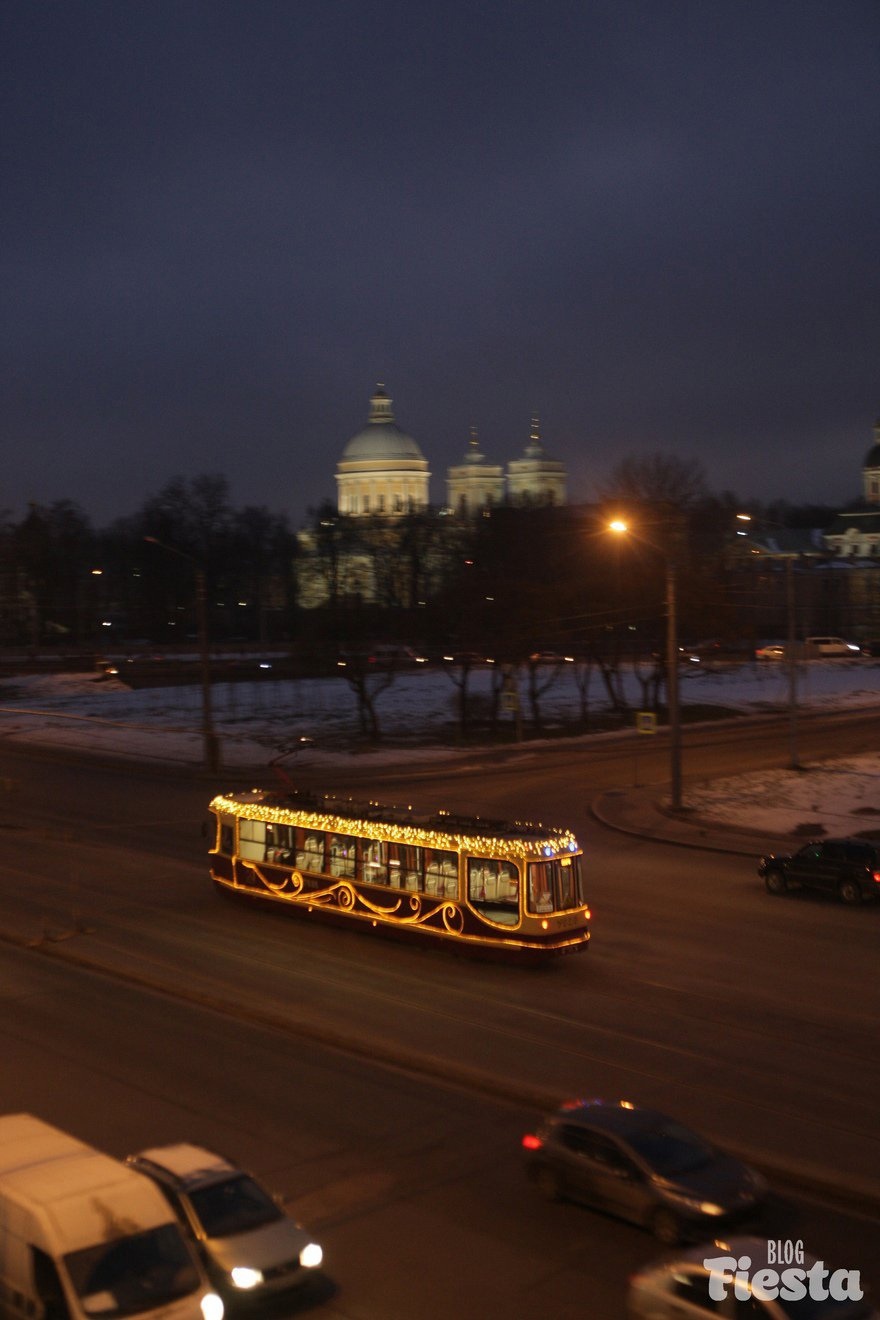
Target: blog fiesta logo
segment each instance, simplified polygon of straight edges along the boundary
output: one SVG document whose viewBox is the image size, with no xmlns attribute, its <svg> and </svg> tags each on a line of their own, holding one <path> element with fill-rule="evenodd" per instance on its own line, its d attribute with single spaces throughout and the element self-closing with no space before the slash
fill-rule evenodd
<svg viewBox="0 0 880 1320">
<path fill-rule="evenodd" d="M 766 1262 L 753 1271 L 751 1257 L 747 1255 L 736 1257 L 728 1254 L 704 1258 L 704 1267 L 709 1273 L 708 1291 L 712 1301 L 724 1301 L 731 1293 L 736 1300 L 747 1301 L 753 1295 L 762 1299 L 788 1301 L 800 1301 L 808 1298 L 812 1301 L 860 1301 L 864 1297 L 858 1270 L 829 1270 L 821 1260 L 815 1260 L 804 1252 L 803 1241 L 767 1240 Z"/>
</svg>

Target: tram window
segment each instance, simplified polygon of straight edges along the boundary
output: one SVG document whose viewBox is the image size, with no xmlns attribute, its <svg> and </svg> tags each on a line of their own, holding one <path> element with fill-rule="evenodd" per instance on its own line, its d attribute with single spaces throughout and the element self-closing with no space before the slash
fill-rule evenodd
<svg viewBox="0 0 880 1320">
<path fill-rule="evenodd" d="M 239 825 L 239 852 L 242 857 L 250 860 L 261 861 L 265 860 L 266 834 L 266 825 L 264 821 L 241 819 Z"/>
<path fill-rule="evenodd" d="M 413 892 L 422 891 L 424 887 L 423 878 L 423 849 L 417 846 L 398 844 L 389 844 L 389 865 L 391 869 L 391 884 Z"/>
<path fill-rule="evenodd" d="M 545 913 L 553 910 L 553 862 L 538 862 L 530 864 L 528 868 L 529 880 L 529 892 L 528 901 L 529 911 L 533 913 Z"/>
<path fill-rule="evenodd" d="M 567 910 L 580 906 L 583 902 L 581 886 L 579 857 L 567 857 L 529 864 L 528 870 L 529 878 L 528 911 L 539 914 L 551 911 Z"/>
<path fill-rule="evenodd" d="M 220 823 L 219 838 L 219 849 L 220 853 L 227 856 L 231 856 L 234 851 L 234 825 L 232 821 L 223 819 Z"/>
<path fill-rule="evenodd" d="M 457 897 L 458 887 L 458 877 L 457 854 L 453 852 L 426 848 L 424 852 L 425 860 L 425 889 L 428 894 L 446 898 Z"/>
<path fill-rule="evenodd" d="M 266 841 L 265 856 L 267 861 L 279 863 L 290 863 L 293 859 L 293 831 L 290 826 L 277 824 L 266 824 Z"/>
<path fill-rule="evenodd" d="M 567 909 L 576 905 L 576 872 L 571 858 L 561 858 L 558 871 L 559 881 L 559 887 L 558 906 L 562 909 Z"/>
<path fill-rule="evenodd" d="M 335 834 L 328 834 L 328 851 L 329 873 L 335 877 L 351 879 L 355 879 L 356 847 L 356 841 L 354 836 Z"/>
<path fill-rule="evenodd" d="M 366 839 L 361 841 L 361 879 L 367 883 L 388 885 L 389 881 L 388 850 L 386 845 L 383 841 Z"/>
<path fill-rule="evenodd" d="M 519 909 L 519 868 L 512 863 L 495 858 L 469 858 L 468 863 L 468 897 L 470 904 L 486 918 L 504 924 L 514 924 L 518 921 Z"/>
<path fill-rule="evenodd" d="M 320 873 L 324 871 L 324 843 L 325 835 L 319 831 L 311 831 L 298 828 L 296 832 L 297 842 L 295 856 L 297 868 L 304 871 Z"/>
</svg>

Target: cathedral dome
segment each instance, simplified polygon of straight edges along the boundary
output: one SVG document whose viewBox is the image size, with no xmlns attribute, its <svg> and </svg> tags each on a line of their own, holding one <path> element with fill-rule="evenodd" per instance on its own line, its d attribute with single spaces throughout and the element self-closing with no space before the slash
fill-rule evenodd
<svg viewBox="0 0 880 1320">
<path fill-rule="evenodd" d="M 370 417 L 367 426 L 352 437 L 346 445 L 341 457 L 342 462 L 393 463 L 400 460 L 425 460 L 416 441 L 400 429 L 395 421 L 391 407 L 391 401 L 380 384 L 371 399 Z"/>
</svg>

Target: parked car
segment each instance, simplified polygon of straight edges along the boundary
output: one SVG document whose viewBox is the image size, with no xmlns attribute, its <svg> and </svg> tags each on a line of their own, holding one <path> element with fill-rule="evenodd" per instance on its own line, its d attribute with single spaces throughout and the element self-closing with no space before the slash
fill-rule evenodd
<svg viewBox="0 0 880 1320">
<path fill-rule="evenodd" d="M 429 663 L 428 657 L 408 646 L 403 645 L 381 644 L 363 651 L 343 652 L 337 660 L 337 668 L 366 668 L 378 670 L 396 670 Z"/>
<path fill-rule="evenodd" d="M 857 644 L 848 642 L 841 638 L 834 636 L 810 636 L 805 639 L 803 647 L 806 658 L 828 658 L 847 657 L 851 658 L 861 653 L 861 647 Z"/>
<path fill-rule="evenodd" d="M 838 897 L 843 903 L 856 904 L 864 900 L 880 899 L 880 848 L 862 839 L 844 838 L 828 838 L 807 843 L 794 854 L 771 854 L 760 857 L 757 873 L 763 877 L 767 891 L 775 896 L 799 887 L 817 890 Z"/>
<path fill-rule="evenodd" d="M 322 1262 L 322 1248 L 307 1231 L 285 1213 L 280 1204 L 249 1175 L 224 1158 L 198 1146 L 184 1143 L 148 1149 L 128 1158 L 128 1164 L 151 1179 L 162 1192 L 199 1253 L 215 1288 L 227 1299 L 264 1297 L 303 1286 Z"/>
<path fill-rule="evenodd" d="M 711 639 L 700 641 L 691 645 L 686 645 L 681 648 L 689 661 L 693 663 L 717 661 L 722 662 L 733 662 L 747 660 L 751 654 L 752 644 L 744 639 Z"/>
<path fill-rule="evenodd" d="M 777 643 L 771 643 L 756 649 L 755 654 L 755 658 L 759 660 L 769 660 L 780 661 L 786 659 L 786 651 L 784 645 Z"/>
<path fill-rule="evenodd" d="M 673 1119 L 652 1109 L 642 1109 L 627 1101 L 576 1100 L 561 1107 L 522 1139 L 528 1174 L 548 1199 L 574 1199 L 647 1228 L 660 1240 L 671 1245 L 686 1237 L 699 1237 L 757 1217 L 766 1196 L 766 1183 L 758 1173 Z"/>
<path fill-rule="evenodd" d="M 443 663 L 470 668 L 496 663 L 493 658 L 485 656 L 482 652 L 466 651 L 444 653 L 441 658 Z"/>
<path fill-rule="evenodd" d="M 852 1292 L 862 1290 L 857 1278 L 853 1289 L 845 1271 L 834 1291 L 844 1295 L 837 1301 L 827 1285 L 837 1272 L 820 1262 L 828 1274 L 822 1274 L 824 1299 L 812 1295 L 808 1271 L 819 1262 L 797 1242 L 781 1243 L 750 1237 L 741 1237 L 701 1245 L 640 1269 L 630 1280 L 627 1298 L 628 1320 L 681 1320 L 686 1317 L 749 1317 L 753 1320 L 791 1320 L 798 1315 L 810 1320 L 880 1320 L 880 1315 L 865 1299 L 852 1299 Z M 784 1300 L 772 1294 L 785 1290 L 788 1295 L 803 1288 L 800 1299 Z M 734 1269 L 737 1273 L 736 1293 L 730 1277 Z"/>
</svg>

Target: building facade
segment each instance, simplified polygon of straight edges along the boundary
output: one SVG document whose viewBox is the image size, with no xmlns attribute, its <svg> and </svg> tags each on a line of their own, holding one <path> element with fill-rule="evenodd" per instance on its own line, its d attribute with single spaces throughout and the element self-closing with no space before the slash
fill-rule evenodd
<svg viewBox="0 0 880 1320">
<path fill-rule="evenodd" d="M 337 510 L 342 515 L 358 517 L 394 517 L 429 507 L 429 464 L 416 440 L 398 426 L 390 398 L 380 383 L 371 397 L 368 423 L 348 441 L 336 466 Z M 455 514 L 472 516 L 498 505 L 564 505 L 567 501 L 565 464 L 549 456 L 542 443 L 538 417 L 533 417 L 528 441 L 521 456 L 508 462 L 506 474 L 502 464 L 490 462 L 482 451 L 475 427 L 471 429 L 469 444 L 462 462 L 446 469 L 446 509 Z"/>
<path fill-rule="evenodd" d="M 874 442 L 864 458 L 862 469 L 863 501 L 851 509 L 838 514 L 831 525 L 825 530 L 823 538 L 825 546 L 831 553 L 842 558 L 876 560 L 880 554 L 880 419 L 874 424 Z"/>
</svg>

